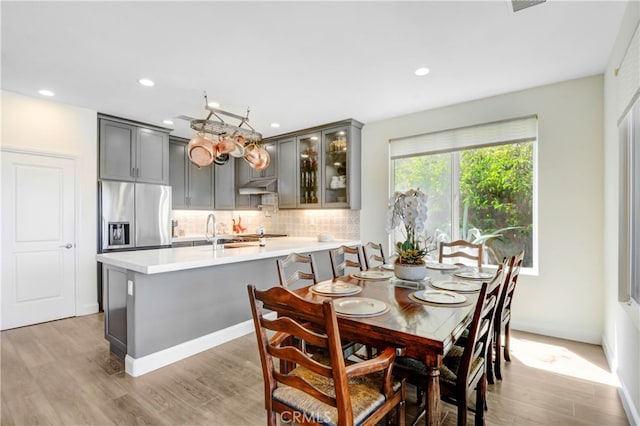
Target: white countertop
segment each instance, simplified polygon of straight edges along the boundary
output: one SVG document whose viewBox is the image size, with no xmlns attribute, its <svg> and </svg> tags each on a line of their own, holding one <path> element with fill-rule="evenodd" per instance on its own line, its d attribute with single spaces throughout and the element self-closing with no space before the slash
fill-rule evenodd
<svg viewBox="0 0 640 426">
<path fill-rule="evenodd" d="M 127 269 L 146 274 L 153 274 L 227 264 L 276 257 L 285 256 L 293 252 L 310 252 L 334 249 L 342 245 L 356 245 L 362 242 L 355 240 L 336 240 L 328 242 L 318 242 L 316 238 L 284 237 L 267 239 L 267 244 L 264 248 L 257 245 L 238 248 L 220 248 L 214 251 L 210 245 L 187 247 L 105 253 L 96 255 L 96 260 L 102 263 Z"/>
</svg>

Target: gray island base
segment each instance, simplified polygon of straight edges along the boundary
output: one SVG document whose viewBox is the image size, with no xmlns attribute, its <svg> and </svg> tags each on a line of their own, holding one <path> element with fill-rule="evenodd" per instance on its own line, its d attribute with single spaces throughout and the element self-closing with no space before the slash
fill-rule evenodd
<svg viewBox="0 0 640 426">
<path fill-rule="evenodd" d="M 125 359 L 125 371 L 132 376 L 138 376 L 211 348 L 253 331 L 246 284 L 253 284 L 260 288 L 267 288 L 278 284 L 276 261 L 292 252 L 313 254 L 320 280 L 328 279 L 332 276 L 328 251 L 341 245 L 353 245 L 361 242 L 340 240 L 319 243 L 315 239 L 287 237 L 269 240 L 267 247 L 252 246 L 214 251 L 211 246 L 204 246 L 98 254 L 96 259 L 103 264 L 105 337 L 109 340 L 111 351 Z"/>
</svg>

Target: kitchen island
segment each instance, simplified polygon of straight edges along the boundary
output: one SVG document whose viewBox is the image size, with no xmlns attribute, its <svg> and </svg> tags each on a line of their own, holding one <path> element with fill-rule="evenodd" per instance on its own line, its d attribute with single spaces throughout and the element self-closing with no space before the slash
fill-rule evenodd
<svg viewBox="0 0 640 426">
<path fill-rule="evenodd" d="M 228 341 L 252 331 L 253 327 L 247 292 L 247 284 L 253 284 L 260 288 L 267 288 L 277 284 L 278 280 L 275 260 L 293 252 L 313 254 L 319 278 L 323 280 L 332 277 L 328 251 L 343 245 L 355 245 L 361 242 L 350 240 L 336 240 L 329 242 L 319 242 L 314 238 L 285 237 L 268 240 L 265 247 L 259 247 L 257 243 L 248 243 L 244 246 L 214 250 L 212 245 L 96 254 L 96 259 L 103 264 L 105 335 L 110 342 L 111 350 L 125 359 L 125 370 L 129 375 L 138 376 Z"/>
</svg>

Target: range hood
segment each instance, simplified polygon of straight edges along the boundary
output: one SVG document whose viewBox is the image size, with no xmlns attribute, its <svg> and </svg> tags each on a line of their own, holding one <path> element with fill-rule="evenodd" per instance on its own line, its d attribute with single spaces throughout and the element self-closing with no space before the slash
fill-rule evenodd
<svg viewBox="0 0 640 426">
<path fill-rule="evenodd" d="M 255 195 L 275 193 L 275 184 L 277 180 L 273 178 L 266 179 L 259 179 L 253 180 L 241 186 L 238 190 L 239 194 L 244 195 Z"/>
</svg>

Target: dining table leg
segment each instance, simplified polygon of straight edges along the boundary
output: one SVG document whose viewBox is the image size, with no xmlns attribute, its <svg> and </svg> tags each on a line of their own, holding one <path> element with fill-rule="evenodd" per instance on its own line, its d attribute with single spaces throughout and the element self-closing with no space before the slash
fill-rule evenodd
<svg viewBox="0 0 640 426">
<path fill-rule="evenodd" d="M 425 419 L 428 426 L 435 426 L 440 424 L 440 418 L 441 412 L 439 377 L 440 373 L 438 366 L 429 366 L 428 370 L 427 387 L 426 392 L 427 414 Z"/>
</svg>

